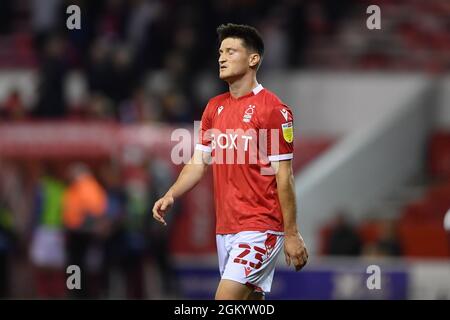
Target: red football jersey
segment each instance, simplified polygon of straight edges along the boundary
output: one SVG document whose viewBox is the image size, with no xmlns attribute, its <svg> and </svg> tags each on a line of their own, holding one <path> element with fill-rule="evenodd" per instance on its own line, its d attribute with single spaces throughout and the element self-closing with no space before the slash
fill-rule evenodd
<svg viewBox="0 0 450 320">
<path fill-rule="evenodd" d="M 259 85 L 248 94 L 237 99 L 232 97 L 230 93 L 222 94 L 210 99 L 202 115 L 200 131 L 200 143 L 196 144 L 196 149 L 211 153 L 212 159 L 216 216 L 216 234 L 230 234 L 245 231 L 264 231 L 283 232 L 283 218 L 277 192 L 275 172 L 270 168 L 270 161 L 288 160 L 293 158 L 293 116 L 291 110 L 273 93 Z"/>
</svg>

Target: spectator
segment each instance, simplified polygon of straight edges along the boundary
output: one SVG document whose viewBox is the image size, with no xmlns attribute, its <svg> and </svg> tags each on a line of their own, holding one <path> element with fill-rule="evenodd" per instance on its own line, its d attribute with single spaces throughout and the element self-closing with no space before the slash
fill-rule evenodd
<svg viewBox="0 0 450 320">
<path fill-rule="evenodd" d="M 10 278 L 10 260 L 11 254 L 13 247 L 13 240 L 14 240 L 12 228 L 12 220 L 11 211 L 7 208 L 6 204 L 0 197 L 0 299 L 4 299 L 10 297 L 10 288 L 9 284 Z"/>
<path fill-rule="evenodd" d="M 379 248 L 382 253 L 386 256 L 402 256 L 402 250 L 397 234 L 396 229 L 396 225 L 394 221 L 386 220 L 380 221 L 380 237 L 376 244 Z"/>
<path fill-rule="evenodd" d="M 40 55 L 43 45 L 47 40 L 49 35 L 56 30 L 58 25 L 59 19 L 58 19 L 62 3 L 62 1 L 58 0 L 48 0 L 44 1 L 40 0 L 32 0 L 30 8 L 31 26 L 34 33 L 35 42 L 35 46 L 37 50 L 39 55 Z"/>
<path fill-rule="evenodd" d="M 75 164 L 69 168 L 69 174 L 70 184 L 64 194 L 63 201 L 63 217 L 67 232 L 66 234 L 68 261 L 68 265 L 76 265 L 80 267 L 81 271 L 81 289 L 70 291 L 73 298 L 85 298 L 92 297 L 92 288 L 91 283 L 87 281 L 87 275 L 94 268 L 96 272 L 102 265 L 94 262 L 101 260 L 102 257 L 97 256 L 102 253 L 98 249 L 97 240 L 99 236 L 103 236 L 105 229 L 105 224 L 103 218 L 106 208 L 106 197 L 105 190 L 101 187 L 87 167 L 83 164 Z M 90 257 L 91 265 L 88 260 Z"/>
<path fill-rule="evenodd" d="M 168 226 L 164 227 L 154 221 L 149 223 L 149 237 L 148 237 L 150 253 L 157 268 L 161 281 L 163 295 L 168 298 L 173 298 L 177 296 L 178 281 L 169 247 L 171 234 L 170 229 L 174 224 L 180 212 L 180 208 L 179 204 L 175 204 L 167 218 Z M 176 177 L 173 168 L 170 167 L 167 162 L 157 158 L 153 158 L 149 163 L 148 168 L 151 184 L 151 203 L 162 197 L 166 191 L 174 181 Z"/>
<path fill-rule="evenodd" d="M 145 230 L 148 223 L 146 216 L 151 210 L 148 197 L 148 181 L 145 172 L 140 164 L 134 164 L 129 166 L 125 170 L 125 179 L 124 183 L 127 202 L 126 206 L 125 229 L 124 239 L 125 241 L 125 254 L 122 266 L 127 282 L 127 297 L 133 299 L 141 299 L 145 297 L 144 284 L 144 275 L 145 253 L 146 246 L 145 239 Z"/>
<path fill-rule="evenodd" d="M 109 81 L 111 65 L 110 64 L 110 45 L 104 39 L 100 39 L 95 41 L 90 50 L 90 57 L 87 68 L 87 79 L 90 92 L 94 94 L 108 94 L 108 81 Z"/>
<path fill-rule="evenodd" d="M 13 15 L 13 1 L 11 0 L 2 0 L 4 1 L 0 1 L 0 35 L 8 34 L 11 30 L 12 29 Z"/>
<path fill-rule="evenodd" d="M 32 236 L 30 254 L 30 259 L 34 267 L 34 274 L 38 298 L 63 298 L 65 295 L 65 265 L 66 259 L 65 255 L 64 232 L 62 222 L 62 199 L 65 188 L 64 183 L 54 176 L 47 169 L 40 178 L 35 190 L 34 210 L 32 226 Z"/>
<path fill-rule="evenodd" d="M 67 71 L 63 55 L 65 43 L 61 37 L 54 35 L 46 42 L 45 53 L 41 66 L 38 93 L 38 100 L 34 111 L 37 117 L 46 118 L 60 118 L 65 116 L 67 111 L 64 95 L 64 82 Z"/>
<path fill-rule="evenodd" d="M 112 64 L 108 79 L 107 80 L 107 95 L 114 101 L 114 113 L 117 120 L 119 117 L 119 107 L 122 102 L 129 98 L 136 87 L 139 81 L 137 74 L 135 71 L 132 58 L 132 53 L 129 48 L 123 47 L 119 47 L 112 53 Z"/>
<path fill-rule="evenodd" d="M 336 217 L 334 225 L 331 231 L 330 236 L 328 242 L 328 254 L 331 255 L 354 256 L 360 255 L 362 243 L 360 238 L 357 232 L 350 223 L 347 218 L 345 214 L 341 212 Z"/>
<path fill-rule="evenodd" d="M 3 115 L 0 118 L 4 118 L 10 120 L 21 120 L 26 117 L 26 113 L 24 104 L 20 95 L 19 91 L 15 89 L 11 91 L 11 92 L 3 103 L 1 110 Z"/>
<path fill-rule="evenodd" d="M 109 222 L 109 231 L 105 238 L 104 255 L 104 259 L 102 267 L 103 281 L 103 289 L 105 294 L 113 298 L 117 298 L 117 293 L 113 284 L 114 275 L 122 272 L 123 259 L 125 258 L 124 231 L 124 221 L 126 214 L 126 195 L 122 184 L 120 168 L 114 164 L 108 164 L 101 168 L 101 176 L 105 189 L 107 198 L 106 217 Z"/>
</svg>

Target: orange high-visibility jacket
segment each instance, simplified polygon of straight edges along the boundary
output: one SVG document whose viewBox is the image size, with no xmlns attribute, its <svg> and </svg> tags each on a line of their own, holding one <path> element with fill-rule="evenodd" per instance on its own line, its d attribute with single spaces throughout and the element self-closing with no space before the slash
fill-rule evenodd
<svg viewBox="0 0 450 320">
<path fill-rule="evenodd" d="M 68 187 L 64 194 L 63 201 L 64 210 L 63 214 L 63 218 L 65 226 L 70 229 L 77 229 L 81 227 L 87 215 L 100 216 L 104 214 L 106 209 L 106 193 L 102 186 L 96 181 L 94 177 L 88 174 L 87 174 L 80 177 Z"/>
</svg>

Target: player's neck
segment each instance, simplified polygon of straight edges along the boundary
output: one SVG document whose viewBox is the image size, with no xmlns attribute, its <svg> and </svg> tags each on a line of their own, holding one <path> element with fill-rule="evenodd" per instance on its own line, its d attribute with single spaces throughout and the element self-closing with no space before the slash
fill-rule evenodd
<svg viewBox="0 0 450 320">
<path fill-rule="evenodd" d="M 249 93 L 258 85 L 258 83 L 256 79 L 256 76 L 252 74 L 247 75 L 249 76 L 245 75 L 241 78 L 229 83 L 229 90 L 232 97 L 236 99 L 248 94 Z"/>
</svg>

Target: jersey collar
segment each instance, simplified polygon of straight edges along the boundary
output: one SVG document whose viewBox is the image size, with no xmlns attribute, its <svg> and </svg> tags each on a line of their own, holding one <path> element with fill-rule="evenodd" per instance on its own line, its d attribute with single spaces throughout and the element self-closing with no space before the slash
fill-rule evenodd
<svg viewBox="0 0 450 320">
<path fill-rule="evenodd" d="M 260 84 L 258 84 L 252 91 L 254 95 L 256 95 L 261 91 L 264 89 L 262 85 Z"/>
<path fill-rule="evenodd" d="M 254 95 L 256 95 L 264 89 L 262 85 L 260 84 L 258 84 L 252 91 L 245 95 L 238 98 L 233 98 L 231 94 L 229 95 L 231 99 L 236 101 L 244 99 Z"/>
</svg>

